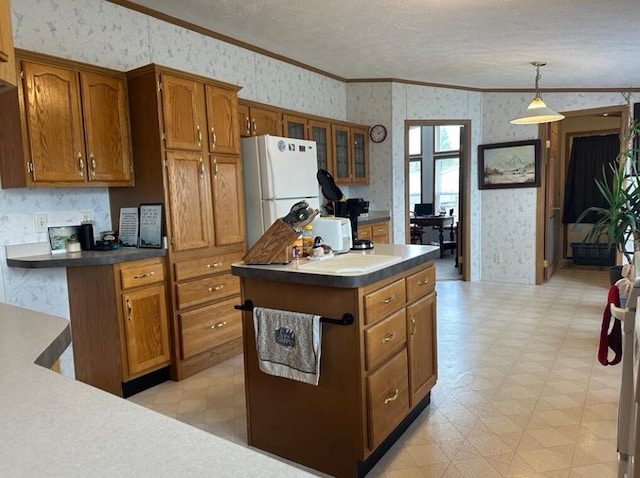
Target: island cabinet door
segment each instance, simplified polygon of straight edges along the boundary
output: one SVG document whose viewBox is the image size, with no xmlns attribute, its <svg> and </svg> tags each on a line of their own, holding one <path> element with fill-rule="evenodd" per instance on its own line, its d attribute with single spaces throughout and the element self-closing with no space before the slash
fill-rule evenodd
<svg viewBox="0 0 640 478">
<path fill-rule="evenodd" d="M 169 219 L 170 223 L 169 239 L 173 252 L 179 252 L 193 250 L 207 250 L 213 246 L 211 198 L 208 157 L 197 153 L 177 151 L 166 152 L 166 181 L 168 188 Z"/>
<path fill-rule="evenodd" d="M 411 407 L 417 404 L 431 389 L 435 384 L 437 376 L 436 315 L 436 296 L 434 292 L 407 307 L 407 321 L 409 369 L 409 379 Z"/>
<path fill-rule="evenodd" d="M 164 284 L 140 289 L 122 294 L 126 340 L 128 372 L 129 378 L 133 378 L 143 373 L 169 364 L 171 360 L 169 345 L 168 320 L 165 289 Z"/>
</svg>

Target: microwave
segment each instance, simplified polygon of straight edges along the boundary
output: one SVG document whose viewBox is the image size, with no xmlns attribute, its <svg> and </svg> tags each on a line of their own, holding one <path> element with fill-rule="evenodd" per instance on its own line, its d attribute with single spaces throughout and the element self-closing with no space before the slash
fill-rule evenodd
<svg viewBox="0 0 640 478">
<path fill-rule="evenodd" d="M 323 244 L 330 246 L 335 253 L 344 253 L 349 251 L 352 247 L 352 236 L 351 223 L 349 218 L 335 217 L 323 217 L 317 216 L 312 223 L 313 229 L 313 236 L 322 238 Z"/>
</svg>

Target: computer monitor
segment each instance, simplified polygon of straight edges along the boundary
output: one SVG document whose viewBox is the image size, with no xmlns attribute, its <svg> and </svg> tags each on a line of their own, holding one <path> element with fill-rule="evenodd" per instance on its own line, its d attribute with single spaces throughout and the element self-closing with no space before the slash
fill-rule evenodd
<svg viewBox="0 0 640 478">
<path fill-rule="evenodd" d="M 428 216 L 433 214 L 433 204 L 431 203 L 416 203 L 415 205 L 415 209 L 414 211 L 416 216 Z"/>
</svg>

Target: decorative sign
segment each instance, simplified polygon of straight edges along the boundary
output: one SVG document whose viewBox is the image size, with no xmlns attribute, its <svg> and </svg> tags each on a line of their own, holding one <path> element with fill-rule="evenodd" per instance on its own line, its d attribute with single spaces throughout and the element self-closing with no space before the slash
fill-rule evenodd
<svg viewBox="0 0 640 478">
<path fill-rule="evenodd" d="M 58 227 L 48 227 L 48 231 L 51 250 L 52 253 L 62 253 L 66 252 L 66 245 L 67 239 L 73 238 L 78 239 L 79 226 L 62 226 Z"/>
<path fill-rule="evenodd" d="M 138 208 L 134 207 L 129 208 L 120 208 L 119 227 L 118 236 L 121 245 L 125 247 L 138 247 L 138 229 L 139 225 L 138 212 Z"/>
<path fill-rule="evenodd" d="M 139 221 L 139 229 L 140 233 L 139 242 L 139 247 L 144 248 L 162 248 L 162 204 L 140 204 Z"/>
</svg>

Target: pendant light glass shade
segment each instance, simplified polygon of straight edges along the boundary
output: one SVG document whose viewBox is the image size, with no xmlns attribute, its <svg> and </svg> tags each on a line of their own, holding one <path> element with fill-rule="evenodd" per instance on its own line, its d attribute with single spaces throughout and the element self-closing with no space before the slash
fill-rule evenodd
<svg viewBox="0 0 640 478">
<path fill-rule="evenodd" d="M 536 95 L 522 115 L 510 121 L 513 124 L 536 124 L 552 122 L 562 120 L 565 116 L 547 107 L 546 105 L 540 96 L 538 83 L 540 78 L 539 70 L 540 66 L 544 66 L 546 62 L 535 62 L 531 63 L 536 67 L 536 76 L 535 83 Z"/>
</svg>

